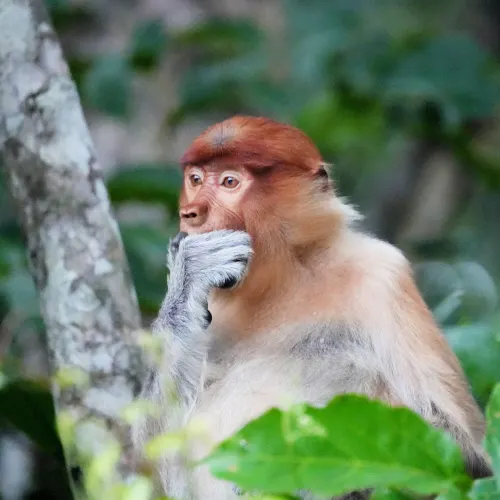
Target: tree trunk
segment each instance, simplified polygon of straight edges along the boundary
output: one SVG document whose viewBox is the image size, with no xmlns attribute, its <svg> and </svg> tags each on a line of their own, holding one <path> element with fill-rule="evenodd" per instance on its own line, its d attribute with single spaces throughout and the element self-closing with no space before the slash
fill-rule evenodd
<svg viewBox="0 0 500 500">
<path fill-rule="evenodd" d="M 112 215 L 108 197 L 76 91 L 56 37 L 45 13 L 42 0 L 0 0 L 0 158 L 26 234 L 30 266 L 40 296 L 42 315 L 45 321 L 53 380 L 52 388 L 67 464 L 74 478 L 90 460 L 103 450 L 113 450 L 118 461 L 115 478 L 126 482 L 133 477 L 135 468 L 128 440 L 127 426 L 120 413 L 138 394 L 143 367 L 142 357 L 132 335 L 140 328 L 140 315 L 117 224 Z M 101 488 L 99 498 L 111 498 Z M 72 430 L 70 440 L 65 439 L 68 428 Z M 69 374 L 71 383 L 61 383 Z M 79 373 L 85 377 L 73 377 Z"/>
</svg>

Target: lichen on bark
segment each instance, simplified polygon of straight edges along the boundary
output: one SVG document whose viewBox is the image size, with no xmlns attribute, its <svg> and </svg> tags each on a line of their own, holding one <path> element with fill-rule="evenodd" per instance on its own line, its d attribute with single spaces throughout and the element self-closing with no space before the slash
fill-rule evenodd
<svg viewBox="0 0 500 500">
<path fill-rule="evenodd" d="M 79 452 L 84 449 L 92 455 L 107 443 L 101 436 L 103 428 L 124 446 L 118 470 L 123 480 L 134 474 L 134 467 L 121 412 L 138 394 L 143 372 L 143 362 L 133 334 L 140 328 L 140 314 L 117 224 L 114 218 L 75 86 L 72 81 L 58 41 L 40 0 L 0 0 L 0 163 L 3 167 L 26 235 L 30 267 L 39 293 L 42 315 L 46 326 L 52 373 L 68 370 L 79 370 L 86 374 L 86 384 L 65 386 L 53 382 L 53 393 L 57 412 L 69 414 L 76 421 L 75 436 L 81 436 L 71 453 L 66 449 L 69 466 L 78 466 Z"/>
</svg>

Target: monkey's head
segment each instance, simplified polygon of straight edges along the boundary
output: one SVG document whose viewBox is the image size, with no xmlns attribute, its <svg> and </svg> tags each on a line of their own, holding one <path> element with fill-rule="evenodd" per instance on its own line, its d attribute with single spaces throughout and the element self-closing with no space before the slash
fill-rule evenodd
<svg viewBox="0 0 500 500">
<path fill-rule="evenodd" d="M 304 248 L 330 235 L 346 214 L 340 207 L 344 207 L 334 196 L 332 184 L 320 153 L 312 141 L 302 132 L 294 127 L 261 117 L 236 116 L 212 126 L 195 139 L 181 159 L 184 175 L 184 180 L 180 200 L 180 230 L 190 234 L 223 229 L 246 230 L 260 249 L 268 249 L 271 239 L 275 248 L 279 241 L 288 248 L 299 247 Z"/>
</svg>

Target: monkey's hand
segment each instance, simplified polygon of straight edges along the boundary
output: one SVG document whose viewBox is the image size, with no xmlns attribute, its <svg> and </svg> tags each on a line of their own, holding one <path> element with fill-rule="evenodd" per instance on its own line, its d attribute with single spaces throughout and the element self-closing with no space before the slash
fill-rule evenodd
<svg viewBox="0 0 500 500">
<path fill-rule="evenodd" d="M 221 230 L 202 234 L 190 235 L 181 232 L 172 240 L 169 251 L 172 256 L 173 262 L 171 273 L 180 276 L 185 287 L 189 286 L 192 292 L 207 296 L 210 290 L 215 287 L 222 287 L 235 286 L 244 276 L 252 252 L 250 236 L 246 232 L 229 230 Z"/>
<path fill-rule="evenodd" d="M 209 292 L 216 287 L 227 287 L 234 286 L 243 279 L 252 252 L 250 235 L 242 231 L 220 230 L 212 232 L 194 235 L 187 235 L 181 232 L 171 242 L 169 248 L 168 263 L 170 270 L 168 292 L 158 318 L 155 322 L 157 326 L 167 326 L 175 332 L 179 329 L 180 324 L 190 331 L 196 330 L 201 326 L 205 329 L 210 322 L 210 314 L 207 309 Z"/>
<path fill-rule="evenodd" d="M 163 380 L 173 380 L 184 407 L 190 407 L 196 400 L 203 383 L 204 369 L 209 339 L 205 332 L 211 321 L 211 315 L 208 309 L 208 297 L 211 289 L 238 282 L 243 278 L 252 252 L 250 236 L 242 231 L 221 230 L 197 235 L 187 235 L 181 232 L 169 245 L 168 263 L 170 271 L 168 281 L 168 292 L 163 302 L 158 316 L 152 325 L 152 330 L 155 335 L 164 336 L 169 350 L 172 355 L 159 371 L 153 370 L 144 390 L 150 399 L 155 393 L 162 394 Z M 164 399 L 169 396 L 157 396 Z"/>
<path fill-rule="evenodd" d="M 179 232 L 175 237 L 170 240 L 168 248 L 167 259 L 167 266 L 169 270 L 172 270 L 179 248 L 180 242 L 189 235 L 184 232 Z"/>
</svg>

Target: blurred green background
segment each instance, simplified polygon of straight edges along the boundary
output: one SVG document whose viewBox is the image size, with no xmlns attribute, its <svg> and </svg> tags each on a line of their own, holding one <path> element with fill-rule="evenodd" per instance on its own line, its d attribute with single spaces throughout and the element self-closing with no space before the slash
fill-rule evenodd
<svg viewBox="0 0 500 500">
<path fill-rule="evenodd" d="M 332 167 L 339 194 L 348 197 L 366 216 L 365 229 L 399 246 L 413 262 L 419 287 L 460 359 L 480 405 L 484 405 L 495 382 L 500 380 L 500 314 L 497 285 L 500 281 L 500 2 L 493 0 L 195 0 L 45 0 L 78 88 L 121 230 L 146 326 L 157 310 L 165 292 L 165 252 L 168 238 L 177 231 L 176 208 L 180 177 L 176 161 L 190 141 L 209 124 L 237 113 L 261 114 L 292 123 L 311 135 Z M 0 176 L 0 372 L 3 377 L 46 377 L 47 369 L 43 324 L 40 318 L 36 293 L 27 267 L 24 242 L 5 186 Z M 50 430 L 50 408 L 28 393 L 4 394 L 0 391 L 0 494 L 6 500 L 26 498 L 68 498 L 60 468 L 49 452 L 13 429 L 13 420 L 23 414 L 23 427 L 42 444 Z M 16 409 L 10 417 L 6 406 Z"/>
</svg>

